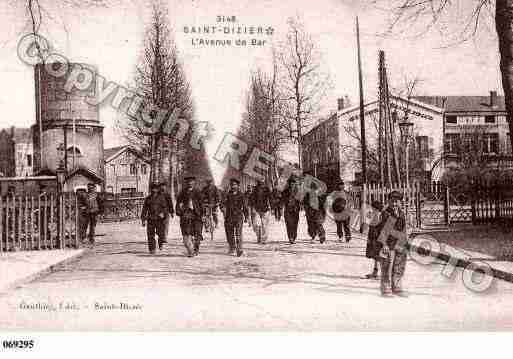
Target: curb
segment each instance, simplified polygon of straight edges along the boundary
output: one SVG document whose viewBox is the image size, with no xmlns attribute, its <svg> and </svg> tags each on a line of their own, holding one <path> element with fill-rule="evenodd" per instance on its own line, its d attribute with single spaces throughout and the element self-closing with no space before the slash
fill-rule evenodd
<svg viewBox="0 0 513 359">
<path fill-rule="evenodd" d="M 4 286 L 0 288 L 0 293 L 9 291 L 19 286 L 33 281 L 54 271 L 55 267 L 59 265 L 68 264 L 75 261 L 79 259 L 90 251 L 86 248 L 79 248 L 78 250 L 79 252 L 69 257 L 54 263 L 48 266 L 26 276 L 15 280 Z"/>
<path fill-rule="evenodd" d="M 464 259 L 452 257 L 446 253 L 435 252 L 421 247 L 413 246 L 408 244 L 407 247 L 408 251 L 414 250 L 418 254 L 424 256 L 430 256 L 434 258 L 438 259 L 448 264 L 452 258 L 454 267 L 466 268 L 472 263 L 477 263 L 481 262 L 486 263 L 490 266 L 491 270 L 491 276 L 495 278 L 503 280 L 507 282 L 513 283 L 513 273 L 507 272 L 497 269 L 493 267 L 488 263 L 484 260 L 475 261 Z M 490 274 L 485 271 L 480 270 L 477 268 L 472 271 L 479 271 L 483 274 L 488 275 Z"/>
</svg>

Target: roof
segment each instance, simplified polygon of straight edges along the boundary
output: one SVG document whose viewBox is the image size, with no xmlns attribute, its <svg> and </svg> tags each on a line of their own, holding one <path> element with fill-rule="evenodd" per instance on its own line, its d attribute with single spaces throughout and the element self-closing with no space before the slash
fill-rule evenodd
<svg viewBox="0 0 513 359">
<path fill-rule="evenodd" d="M 148 161 L 148 159 L 138 150 L 134 147 L 129 145 L 123 145 L 121 146 L 120 146 L 109 148 L 104 149 L 104 162 L 108 162 L 116 158 L 117 157 L 122 153 L 126 151 L 131 151 L 134 153 L 139 157 L 146 161 Z"/>
<path fill-rule="evenodd" d="M 445 108 L 445 112 L 488 112 L 492 111 L 503 112 L 505 111 L 505 101 L 504 96 L 497 96 L 496 106 L 494 107 L 490 106 L 490 96 L 416 96 L 415 99 L 419 101 L 439 107 Z"/>
</svg>

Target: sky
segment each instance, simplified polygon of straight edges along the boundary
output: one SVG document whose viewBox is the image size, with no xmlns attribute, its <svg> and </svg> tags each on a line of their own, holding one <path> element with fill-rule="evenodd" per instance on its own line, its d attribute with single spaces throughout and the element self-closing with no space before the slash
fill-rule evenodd
<svg viewBox="0 0 513 359">
<path fill-rule="evenodd" d="M 465 43 L 443 48 L 441 37 L 436 33 L 417 38 L 408 35 L 383 38 L 376 35 L 384 30 L 389 13 L 371 6 L 364 0 L 283 0 L 279 1 L 261 0 L 168 0 L 169 20 L 186 74 L 190 82 L 198 121 L 208 121 L 216 127 L 215 136 L 206 147 L 210 157 L 214 154 L 225 132 L 236 132 L 243 110 L 245 93 L 248 87 L 250 72 L 258 66 L 268 67 L 272 46 L 284 39 L 287 29 L 287 17 L 299 16 L 318 47 L 322 57 L 323 70 L 331 75 L 332 88 L 325 100 L 325 113 L 336 109 L 336 99 L 347 94 L 355 104 L 358 100 L 358 91 L 355 28 L 355 16 L 360 18 L 364 90 L 365 98 L 372 98 L 377 93 L 377 75 L 378 53 L 379 49 L 385 50 L 391 87 L 402 88 L 406 79 L 417 78 L 421 80 L 415 92 L 419 95 L 486 95 L 491 90 L 502 91 L 498 66 L 499 58 L 493 24 L 487 18 L 483 22 L 485 26 L 476 38 Z M 143 37 L 151 8 L 148 1 L 126 0 L 112 0 L 107 7 L 91 8 L 76 8 L 68 5 L 67 0 L 40 0 L 44 8 L 45 19 L 40 31 L 52 44 L 53 48 L 73 62 L 84 62 L 94 64 L 105 78 L 121 85 L 132 83 L 134 71 L 143 43 Z M 0 6 L 0 93 L 1 127 L 16 126 L 29 126 L 35 122 L 33 69 L 18 59 L 16 49 L 18 41 L 30 28 L 23 0 L 6 0 Z M 185 33 L 183 27 L 200 26 L 232 26 L 232 23 L 217 23 L 218 16 L 236 16 L 238 26 L 273 27 L 274 33 L 270 36 L 224 34 L 204 35 Z M 104 140 L 106 148 L 125 143 L 115 125 L 118 114 L 108 106 L 100 108 L 100 120 L 105 125 Z M 265 46 L 242 46 L 218 47 L 193 45 L 193 38 L 228 40 L 259 38 L 267 40 Z M 224 169 L 212 160 L 211 167 L 217 182 L 221 179 Z"/>
</svg>

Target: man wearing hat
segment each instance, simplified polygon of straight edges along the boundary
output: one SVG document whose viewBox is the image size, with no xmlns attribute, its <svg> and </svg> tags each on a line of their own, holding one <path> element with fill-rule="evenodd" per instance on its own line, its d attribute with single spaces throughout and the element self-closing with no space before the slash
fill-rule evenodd
<svg viewBox="0 0 513 359">
<path fill-rule="evenodd" d="M 343 216 L 342 213 L 345 209 L 347 204 L 347 200 L 340 193 L 347 196 L 347 192 L 345 190 L 344 182 L 340 179 L 337 183 L 337 192 L 340 192 L 335 197 L 332 208 L 334 213 L 339 215 L 335 217 L 335 221 L 337 229 L 337 236 L 341 242 L 344 236 L 347 243 L 351 240 L 350 221 L 350 216 Z M 334 191 L 331 195 L 335 195 Z"/>
<path fill-rule="evenodd" d="M 151 254 L 155 254 L 156 247 L 155 244 L 155 235 L 158 235 L 158 245 L 160 250 L 162 250 L 163 245 L 166 241 L 166 229 L 165 231 L 166 220 L 173 212 L 172 204 L 161 190 L 159 183 L 153 183 L 150 187 L 151 192 L 145 200 L 141 214 L 142 225 L 147 227 L 147 233 L 148 247 Z"/>
<path fill-rule="evenodd" d="M 397 243 L 399 239 L 390 234 L 385 234 L 386 238 L 386 245 L 382 245 L 379 256 L 381 271 L 381 292 L 383 296 L 390 296 L 393 294 L 400 296 L 407 296 L 403 290 L 402 285 L 402 279 L 404 275 L 407 259 L 407 253 L 406 248 L 401 248 Z M 388 220 L 395 219 L 394 231 L 406 232 L 406 221 L 404 213 L 400 207 L 402 196 L 398 191 L 392 191 L 389 195 L 388 204 L 382 212 L 380 222 L 376 228 L 381 235 Z"/>
<path fill-rule="evenodd" d="M 288 239 L 290 244 L 294 244 L 297 238 L 297 232 L 299 219 L 299 215 L 301 208 L 301 204 L 300 200 L 298 196 L 299 191 L 299 187 L 296 179 L 291 177 L 288 181 L 287 186 L 284 190 L 281 195 L 281 205 L 283 206 L 283 210 Z"/>
<path fill-rule="evenodd" d="M 269 219 L 269 214 L 271 207 L 271 194 L 269 188 L 264 185 L 263 181 L 258 181 L 250 195 L 249 200 L 249 205 L 251 213 L 251 218 L 253 226 L 253 229 L 257 237 L 257 243 L 261 244 L 265 244 L 267 239 L 267 234 Z"/>
<path fill-rule="evenodd" d="M 198 256 L 199 252 L 200 243 L 202 239 L 202 234 L 203 224 L 202 219 L 204 212 L 204 205 L 202 196 L 199 190 L 195 189 L 195 177 L 190 176 L 185 178 L 185 186 L 179 194 L 177 198 L 176 209 L 176 213 L 180 218 L 180 226 L 183 238 L 183 242 L 186 248 L 188 257 Z"/>
<path fill-rule="evenodd" d="M 229 254 L 235 254 L 240 257 L 243 253 L 243 243 L 242 232 L 243 222 L 247 222 L 249 215 L 244 196 L 239 187 L 240 181 L 232 177 L 230 181 L 230 187 L 224 199 L 223 206 L 224 210 L 225 230 L 227 239 L 229 246 Z"/>
<path fill-rule="evenodd" d="M 94 244 L 95 238 L 95 230 L 98 214 L 103 211 L 103 203 L 96 190 L 96 185 L 93 183 L 87 183 L 87 192 L 77 195 L 77 202 L 79 210 L 79 226 L 80 240 L 83 241 L 87 234 L 87 230 L 89 226 L 89 232 L 88 236 L 90 244 Z"/>
</svg>

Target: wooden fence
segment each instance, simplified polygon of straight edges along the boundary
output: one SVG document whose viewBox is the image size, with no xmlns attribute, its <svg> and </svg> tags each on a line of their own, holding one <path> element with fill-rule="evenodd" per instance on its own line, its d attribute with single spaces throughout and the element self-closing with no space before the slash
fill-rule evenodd
<svg viewBox="0 0 513 359">
<path fill-rule="evenodd" d="M 71 247 L 78 247 L 78 238 L 77 234 L 78 222 L 76 198 L 75 193 L 65 193 L 61 194 L 44 194 L 37 196 L 6 196 L 0 197 L 0 252 L 6 251 L 27 250 L 60 249 Z"/>
</svg>

